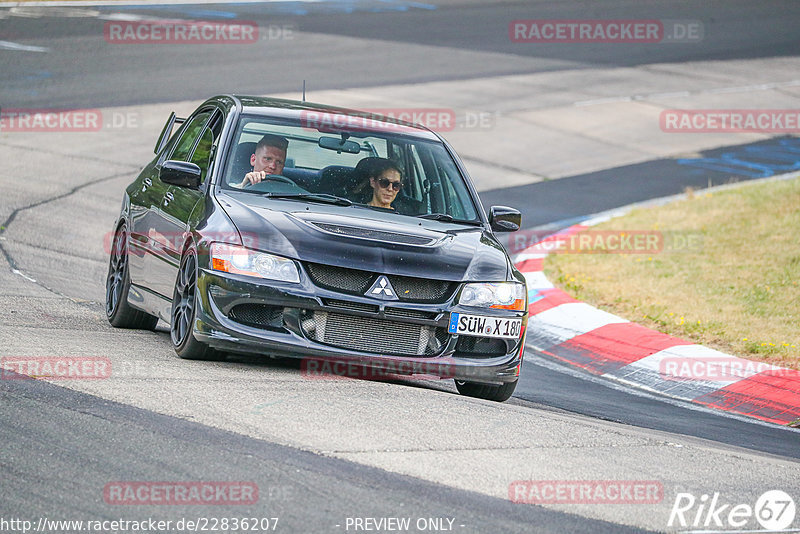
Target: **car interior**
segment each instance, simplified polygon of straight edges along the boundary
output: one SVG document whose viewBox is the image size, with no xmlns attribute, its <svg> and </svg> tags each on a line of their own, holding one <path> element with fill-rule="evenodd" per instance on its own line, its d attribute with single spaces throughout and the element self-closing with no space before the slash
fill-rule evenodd
<svg viewBox="0 0 800 534">
<path fill-rule="evenodd" d="M 333 195 L 339 197 L 346 198 L 356 203 L 367 203 L 371 199 L 372 191 L 369 185 L 369 180 L 365 173 L 360 169 L 358 164 L 354 167 L 339 165 L 330 165 L 318 170 L 294 167 L 294 158 L 287 158 L 283 172 L 283 175 L 308 192 Z M 229 185 L 237 182 L 253 169 L 249 159 L 255 150 L 257 142 L 242 142 L 237 145 L 228 179 Z M 414 215 L 423 214 L 427 212 L 423 202 L 409 197 L 405 191 L 401 190 L 395 202 L 395 206 L 398 212 L 408 215 Z M 373 156 L 367 156 L 359 162 L 369 159 Z"/>
</svg>

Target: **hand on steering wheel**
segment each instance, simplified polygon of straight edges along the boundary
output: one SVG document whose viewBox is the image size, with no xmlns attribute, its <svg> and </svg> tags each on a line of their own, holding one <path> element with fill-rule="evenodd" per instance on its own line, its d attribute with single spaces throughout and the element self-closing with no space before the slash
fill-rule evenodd
<svg viewBox="0 0 800 534">
<path fill-rule="evenodd" d="M 263 181 L 275 181 L 293 184 L 295 183 L 291 180 L 281 175 L 268 174 L 266 171 L 254 171 L 246 174 L 241 184 L 241 187 L 248 187 L 262 182 Z"/>
</svg>

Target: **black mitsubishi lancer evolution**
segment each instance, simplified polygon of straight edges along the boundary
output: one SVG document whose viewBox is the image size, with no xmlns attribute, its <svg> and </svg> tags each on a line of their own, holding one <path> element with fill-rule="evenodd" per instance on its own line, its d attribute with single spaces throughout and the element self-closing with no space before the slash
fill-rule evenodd
<svg viewBox="0 0 800 534">
<path fill-rule="evenodd" d="M 459 157 L 441 137 L 423 126 L 364 112 L 288 100 L 224 95 L 209 99 L 185 120 L 170 116 L 155 146 L 156 156 L 124 191 L 121 213 L 114 227 L 106 289 L 106 314 L 114 327 L 152 329 L 160 319 L 169 324 L 171 342 L 180 358 L 204 360 L 223 359 L 228 352 L 286 357 L 384 370 L 402 376 L 453 378 L 460 394 L 498 401 L 508 400 L 516 387 L 523 358 L 528 298 L 524 277 L 517 271 L 494 233 L 519 230 L 521 214 L 512 208 L 494 206 L 486 214 Z"/>
</svg>

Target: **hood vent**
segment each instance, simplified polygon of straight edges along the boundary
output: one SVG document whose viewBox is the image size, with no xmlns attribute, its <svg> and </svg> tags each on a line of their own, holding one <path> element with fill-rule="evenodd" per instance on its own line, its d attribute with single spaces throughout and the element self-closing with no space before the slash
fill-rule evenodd
<svg viewBox="0 0 800 534">
<path fill-rule="evenodd" d="M 434 245 L 440 239 L 433 237 L 428 237 L 387 231 L 368 228 L 316 221 L 305 221 L 310 225 L 324 232 L 340 236 L 397 244 L 428 247 Z"/>
</svg>

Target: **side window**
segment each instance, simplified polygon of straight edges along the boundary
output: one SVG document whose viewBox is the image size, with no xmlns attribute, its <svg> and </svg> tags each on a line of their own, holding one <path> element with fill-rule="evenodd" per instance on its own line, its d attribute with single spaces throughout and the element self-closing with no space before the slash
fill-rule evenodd
<svg viewBox="0 0 800 534">
<path fill-rule="evenodd" d="M 176 123 L 173 124 L 171 132 L 169 132 L 168 136 L 168 140 L 165 144 L 163 149 L 160 153 L 160 157 L 164 159 L 172 152 L 173 148 L 177 142 L 180 131 L 180 125 Z"/>
<path fill-rule="evenodd" d="M 202 172 L 201 177 L 201 181 L 204 182 L 209 171 L 214 150 L 216 137 L 210 127 L 205 127 L 189 162 L 197 164 L 200 168 Z"/>
<path fill-rule="evenodd" d="M 194 163 L 201 168 L 201 182 L 204 182 L 212 167 L 216 147 L 223 124 L 222 115 L 217 113 L 209 120 L 213 112 L 212 110 L 198 114 L 187 126 L 180 140 L 172 154 L 170 159 Z"/>
<path fill-rule="evenodd" d="M 194 116 L 184 129 L 181 137 L 171 155 L 169 159 L 181 161 L 188 161 L 188 157 L 192 150 L 196 141 L 212 112 L 210 109 Z"/>
<path fill-rule="evenodd" d="M 408 195 L 416 200 L 422 201 L 426 195 L 425 186 L 427 182 L 424 168 L 416 145 L 410 145 L 413 173 L 409 172 L 407 180 L 409 183 Z"/>
</svg>

